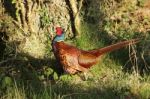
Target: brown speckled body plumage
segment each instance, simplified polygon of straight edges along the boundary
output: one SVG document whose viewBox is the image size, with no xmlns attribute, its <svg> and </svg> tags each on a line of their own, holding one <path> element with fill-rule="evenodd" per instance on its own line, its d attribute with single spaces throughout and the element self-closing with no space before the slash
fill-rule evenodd
<svg viewBox="0 0 150 99">
<path fill-rule="evenodd" d="M 86 71 L 92 66 L 96 64 L 99 60 L 101 55 L 106 54 L 104 53 L 110 52 L 114 50 L 116 50 L 126 46 L 130 44 L 133 44 L 139 41 L 137 39 L 133 39 L 133 40 L 118 42 L 120 43 L 115 44 L 102 48 L 95 50 L 86 51 L 79 49 L 74 46 L 70 45 L 67 44 L 62 41 L 58 42 L 55 42 L 55 44 L 53 44 L 54 52 L 55 55 L 57 60 L 60 61 L 61 64 L 65 72 L 69 73 L 70 74 L 74 74 L 81 71 L 81 72 L 85 72 Z"/>
</svg>

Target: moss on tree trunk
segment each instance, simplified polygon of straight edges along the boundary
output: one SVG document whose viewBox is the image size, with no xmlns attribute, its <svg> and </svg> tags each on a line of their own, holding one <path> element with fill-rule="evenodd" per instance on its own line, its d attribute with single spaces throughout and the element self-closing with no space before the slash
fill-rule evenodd
<svg viewBox="0 0 150 99">
<path fill-rule="evenodd" d="M 6 31 L 0 31 L 1 32 L 5 32 L 8 37 L 9 37 L 8 41 L 9 45 L 18 47 L 17 48 L 17 53 L 22 53 L 37 58 L 44 58 L 50 52 L 51 48 L 50 44 L 52 39 L 48 37 L 54 37 L 55 33 L 55 27 L 60 26 L 67 30 L 66 37 L 69 38 L 75 37 L 75 32 L 79 31 L 80 18 L 79 18 L 77 6 L 78 2 L 76 1 L 73 2 L 65 0 L 54 0 L 48 1 L 42 0 L 44 1 L 38 0 L 24 0 L 26 1 L 18 0 L 3 0 L 5 1 L 1 1 L 1 14 L 3 18 L 1 21 L 1 25 L 3 23 L 6 25 L 0 27 L 1 29 Z M 70 2 L 70 7 L 68 10 L 68 2 Z M 69 11 L 73 11 L 73 16 L 71 16 L 71 12 Z M 73 18 L 71 21 L 71 17 Z M 4 28 L 6 27 L 9 29 Z"/>
</svg>

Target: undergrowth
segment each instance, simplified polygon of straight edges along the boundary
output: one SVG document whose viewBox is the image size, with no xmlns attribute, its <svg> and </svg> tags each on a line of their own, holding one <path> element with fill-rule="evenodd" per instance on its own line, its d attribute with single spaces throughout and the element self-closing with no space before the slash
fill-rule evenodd
<svg viewBox="0 0 150 99">
<path fill-rule="evenodd" d="M 139 71 L 134 70 L 134 64 L 127 64 L 128 62 L 130 57 L 129 49 L 126 48 L 121 50 L 113 52 L 102 57 L 99 63 L 91 68 L 87 74 L 88 78 L 87 80 L 82 80 L 82 74 L 76 75 L 57 74 L 56 70 L 52 69 L 56 63 L 53 59 L 51 60 L 44 60 L 33 59 L 33 62 L 30 62 L 32 58 L 24 60 L 29 62 L 21 64 L 19 60 L 16 61 L 18 62 L 16 67 L 4 73 L 3 67 L 0 67 L 0 98 L 3 99 L 88 99 L 86 98 L 93 99 L 150 99 L 150 76 L 143 71 L 141 75 Z M 132 15 L 129 11 L 135 12 L 135 8 L 132 6 L 127 6 L 128 9 L 124 9 L 127 7 L 115 6 L 118 3 L 127 5 L 129 3 L 125 2 L 125 3 L 121 1 L 115 0 L 113 7 L 113 12 L 108 6 L 109 2 L 106 2 L 104 10 L 108 16 L 102 20 L 103 26 L 99 28 L 99 24 L 93 24 L 90 19 L 89 22 L 83 22 L 81 26 L 81 37 L 73 40 L 75 45 L 79 48 L 86 50 L 96 49 L 102 47 L 109 45 L 119 40 L 130 39 L 134 37 L 138 37 L 139 33 L 142 33 L 143 31 L 135 33 L 134 31 L 139 30 L 137 23 L 141 20 L 135 19 L 133 18 L 139 18 L 135 16 L 137 15 Z M 143 40 L 144 44 L 140 50 L 134 49 L 134 51 L 139 51 L 144 49 L 147 44 Z M 50 20 L 46 17 L 42 22 L 49 22 L 46 24 L 41 25 L 48 25 Z M 138 57 L 138 66 L 142 67 L 143 64 Z M 93 9 L 88 13 L 90 17 L 91 20 L 95 15 L 92 16 L 90 13 L 95 10 Z M 125 69 L 127 65 L 131 68 L 133 68 L 129 71 Z M 143 6 L 142 0 L 138 0 L 140 3 L 140 7 Z M 115 11 L 116 9 L 120 9 L 121 11 L 120 13 Z M 147 18 L 144 18 L 145 22 L 148 23 Z M 99 18 L 99 14 L 94 13 L 97 14 L 96 18 Z M 11 62 L 7 68 L 11 67 Z M 142 22 L 139 26 L 142 27 Z M 48 45 L 48 52 L 50 48 Z M 51 42 L 45 42 L 49 44 Z M 12 71 L 10 75 L 9 71 Z M 44 11 L 44 16 L 46 13 Z M 133 25 L 130 27 L 131 23 Z M 137 53 L 137 55 L 141 53 Z M 145 53 L 142 55 L 146 55 Z M 149 60 L 149 58 L 145 61 Z"/>
<path fill-rule="evenodd" d="M 126 98 L 133 99 L 149 99 L 150 97 L 150 77 L 147 75 L 142 76 L 134 72 L 128 73 L 130 72 L 124 72 L 122 64 L 120 64 L 117 60 L 119 59 L 113 59 L 112 60 L 111 55 L 105 55 L 100 62 L 100 63 L 92 67 L 89 71 L 87 75 L 88 79 L 84 81 L 81 76 L 75 75 L 61 75 L 58 79 L 56 74 L 55 73 L 56 79 L 54 80 L 48 78 L 51 73 L 54 70 L 50 70 L 50 68 L 46 67 L 45 66 L 45 71 L 42 72 L 47 76 L 45 77 L 49 79 L 43 79 L 42 75 L 41 74 L 40 79 L 36 71 L 28 71 L 28 69 L 25 73 L 30 72 L 30 76 L 34 76 L 34 78 L 39 78 L 39 79 L 27 79 L 20 78 L 18 79 L 12 77 L 6 76 L 3 78 L 1 78 L 2 82 L 1 84 L 2 84 L 0 95 L 2 99 L 88 99 L 86 98 L 93 99 L 128 99 Z M 95 35 L 100 31 L 88 30 L 89 27 L 93 28 L 95 28 L 95 26 L 92 27 L 90 24 L 86 24 L 83 28 L 84 35 L 79 38 L 75 40 L 77 46 L 85 50 L 97 48 L 97 45 L 102 47 L 105 43 L 100 40 L 98 34 L 95 39 L 91 40 L 90 36 Z"/>
<path fill-rule="evenodd" d="M 47 84 L 49 83 L 44 84 L 40 82 L 39 81 L 39 85 L 37 85 L 37 81 L 30 81 L 29 80 L 27 84 L 24 83 L 27 81 L 23 82 L 18 82 L 16 79 L 12 85 L 8 86 L 3 95 L 1 95 L 1 99 L 24 99 L 28 98 L 33 99 L 84 99 L 88 98 L 93 99 L 124 99 L 128 98 L 135 99 L 149 99 L 150 95 L 150 90 L 149 79 L 138 76 L 134 74 L 124 73 L 120 70 L 113 69 L 103 66 L 106 66 L 106 64 L 100 64 L 102 65 L 97 65 L 95 68 L 98 66 L 102 66 L 100 70 L 99 68 L 99 74 L 97 70 L 97 72 L 92 73 L 93 75 L 89 77 L 90 78 L 86 81 L 81 80 L 78 76 L 74 76 L 70 77 L 65 75 L 61 76 L 60 80 L 56 83 L 55 84 L 51 83 Z"/>
</svg>

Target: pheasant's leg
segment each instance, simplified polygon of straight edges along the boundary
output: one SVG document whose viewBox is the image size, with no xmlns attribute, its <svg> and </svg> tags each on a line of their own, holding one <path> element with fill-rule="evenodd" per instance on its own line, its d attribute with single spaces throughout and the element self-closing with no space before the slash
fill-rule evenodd
<svg viewBox="0 0 150 99">
<path fill-rule="evenodd" d="M 88 73 L 87 72 L 83 72 L 83 75 L 86 82 L 88 79 L 88 74 L 87 76 Z"/>
<path fill-rule="evenodd" d="M 88 79 L 88 74 L 87 76 L 88 72 L 84 72 L 82 73 L 77 73 L 77 74 L 83 81 L 87 81 Z"/>
</svg>

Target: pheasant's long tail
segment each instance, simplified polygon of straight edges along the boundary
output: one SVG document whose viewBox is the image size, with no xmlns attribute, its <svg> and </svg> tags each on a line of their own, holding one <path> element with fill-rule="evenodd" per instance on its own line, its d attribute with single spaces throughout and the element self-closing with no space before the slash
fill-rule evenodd
<svg viewBox="0 0 150 99">
<path fill-rule="evenodd" d="M 123 41 L 112 45 L 102 48 L 101 48 L 97 50 L 93 50 L 92 52 L 97 56 L 99 56 L 105 53 L 113 51 L 127 46 L 131 44 L 135 44 L 135 43 L 139 42 L 139 39 L 131 39 L 133 40 Z"/>
</svg>

